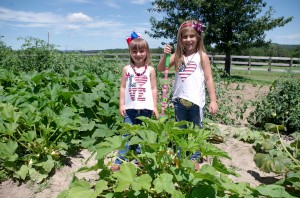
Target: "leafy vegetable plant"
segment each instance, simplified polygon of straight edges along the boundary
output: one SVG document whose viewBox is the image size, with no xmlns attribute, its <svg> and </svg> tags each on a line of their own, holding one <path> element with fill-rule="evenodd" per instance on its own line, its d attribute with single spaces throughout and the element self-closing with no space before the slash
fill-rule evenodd
<svg viewBox="0 0 300 198">
<path fill-rule="evenodd" d="M 175 122 L 164 117 L 157 120 L 153 120 L 144 117 L 140 117 L 144 122 L 143 126 L 123 124 L 119 135 L 114 135 L 110 137 L 106 137 L 104 141 L 98 144 L 93 145 L 90 150 L 96 153 L 97 164 L 91 167 L 85 167 L 80 170 L 85 171 L 101 169 L 99 176 L 99 180 L 94 183 L 90 183 L 83 179 L 78 179 L 75 177 L 68 190 L 62 192 L 58 197 L 79 197 L 85 195 L 91 197 L 236 197 L 255 197 L 263 194 L 266 195 L 271 194 L 270 189 L 263 187 L 257 190 L 253 189 L 246 183 L 234 183 L 227 175 L 233 175 L 238 176 L 235 172 L 225 167 L 218 159 L 221 157 L 229 158 L 226 152 L 219 149 L 214 145 L 205 140 L 210 136 L 211 131 L 206 129 L 196 129 L 186 122 Z M 109 166 L 115 158 L 108 157 L 117 150 L 122 148 L 128 139 L 130 145 L 140 144 L 142 149 L 142 153 L 128 152 L 126 156 L 130 162 L 123 162 L 119 172 L 111 172 Z M 211 164 L 207 163 L 202 164 L 199 172 L 195 171 L 194 163 L 189 158 L 191 153 L 199 150 L 204 158 L 208 157 L 212 158 Z M 180 152 L 172 149 L 172 145 L 180 146 Z M 137 160 L 141 166 L 137 166 L 130 161 Z M 124 139 L 121 135 L 127 133 L 131 134 Z M 180 127 L 184 125 L 189 125 L 186 129 Z M 280 190 L 288 195 L 283 189 Z"/>
</svg>

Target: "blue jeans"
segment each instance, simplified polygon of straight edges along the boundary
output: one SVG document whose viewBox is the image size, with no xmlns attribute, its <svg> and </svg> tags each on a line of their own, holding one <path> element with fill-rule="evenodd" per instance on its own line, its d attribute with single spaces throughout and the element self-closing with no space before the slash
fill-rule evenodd
<svg viewBox="0 0 300 198">
<path fill-rule="evenodd" d="M 140 116 L 144 116 L 150 118 L 152 117 L 152 110 L 142 109 L 143 110 L 127 109 L 126 112 L 124 119 L 124 122 L 127 123 L 134 125 L 137 124 L 141 124 L 142 122 L 141 120 L 137 119 L 136 118 Z M 125 148 L 118 151 L 118 156 L 116 160 L 115 159 L 115 164 L 119 164 L 118 165 L 122 164 L 123 161 L 127 161 L 129 160 L 125 157 L 128 150 L 135 150 L 138 155 L 139 153 L 140 155 L 141 151 L 140 145 L 133 145 L 129 146 L 128 143 L 129 145 L 130 138 L 125 144 Z M 122 138 L 124 138 L 130 135 L 128 134 L 124 134 L 123 133 Z"/>
<path fill-rule="evenodd" d="M 173 102 L 175 110 L 175 118 L 177 122 L 185 120 L 186 121 L 192 122 L 194 125 L 194 126 L 198 126 L 201 130 L 202 127 L 203 111 L 203 109 L 198 106 L 199 105 L 194 104 L 190 107 L 187 107 L 180 103 L 178 98 L 176 98 Z M 195 152 L 197 153 L 192 154 L 190 158 L 192 160 L 199 160 L 201 155 L 202 154 L 198 151 Z"/>
</svg>

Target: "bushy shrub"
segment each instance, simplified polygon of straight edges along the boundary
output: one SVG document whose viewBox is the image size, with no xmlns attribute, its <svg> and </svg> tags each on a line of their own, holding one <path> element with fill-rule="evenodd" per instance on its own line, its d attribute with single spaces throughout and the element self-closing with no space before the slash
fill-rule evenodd
<svg viewBox="0 0 300 198">
<path fill-rule="evenodd" d="M 266 97 L 256 103 L 256 107 L 254 111 L 250 113 L 248 118 L 248 122 L 254 125 L 263 127 L 265 123 L 272 123 L 286 126 L 288 132 L 300 131 L 300 80 L 292 76 L 287 76 L 286 78 L 280 79 L 275 81 L 270 88 L 270 91 Z"/>
</svg>

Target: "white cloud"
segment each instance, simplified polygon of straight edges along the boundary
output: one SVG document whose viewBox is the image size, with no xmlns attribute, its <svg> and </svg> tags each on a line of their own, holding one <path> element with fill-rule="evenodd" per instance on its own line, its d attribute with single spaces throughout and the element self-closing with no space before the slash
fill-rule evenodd
<svg viewBox="0 0 300 198">
<path fill-rule="evenodd" d="M 64 27 L 67 29 L 77 30 L 81 29 L 81 26 L 80 25 L 69 24 Z"/>
<path fill-rule="evenodd" d="M 54 13 L 44 12 L 33 12 L 17 11 L 4 8 L 0 6 L 0 21 L 2 24 L 2 26 L 7 26 L 29 28 L 39 27 L 58 29 L 73 29 L 90 28 L 88 29 L 103 27 L 119 27 L 124 25 L 120 22 L 116 22 L 109 20 L 103 20 L 95 19 L 81 12 L 76 13 L 72 13 L 65 15 L 59 15 Z"/>
<path fill-rule="evenodd" d="M 106 1 L 104 3 L 108 6 L 114 8 L 120 9 L 120 6 L 115 2 L 111 0 Z"/>
<path fill-rule="evenodd" d="M 142 5 L 148 3 L 149 2 L 153 2 L 150 0 L 130 0 L 130 3 Z"/>
<path fill-rule="evenodd" d="M 92 18 L 80 12 L 81 13 L 72 13 L 67 15 L 66 17 L 68 21 L 73 22 L 81 22 L 92 21 Z"/>
<path fill-rule="evenodd" d="M 90 23 L 86 24 L 86 27 L 91 28 L 107 27 L 114 27 L 123 26 L 123 24 L 118 22 L 110 21 L 97 21 L 99 22 Z"/>
<path fill-rule="evenodd" d="M 52 23 L 56 22 L 59 18 L 59 17 L 51 13 L 46 12 L 44 13 L 39 13 L 20 11 L 16 11 L 0 7 L 0 20 L 3 21 L 9 21 L 24 22 L 43 23 Z"/>
</svg>

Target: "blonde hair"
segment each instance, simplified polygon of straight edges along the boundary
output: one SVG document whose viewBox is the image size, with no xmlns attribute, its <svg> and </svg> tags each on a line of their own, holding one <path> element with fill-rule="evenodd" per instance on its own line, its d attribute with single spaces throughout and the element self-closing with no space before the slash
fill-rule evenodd
<svg viewBox="0 0 300 198">
<path fill-rule="evenodd" d="M 130 59 L 130 63 L 133 64 L 135 63 L 131 56 L 131 52 L 135 50 L 139 50 L 143 49 L 146 50 L 146 56 L 145 61 L 144 59 L 146 65 L 150 65 L 150 51 L 149 46 L 146 40 L 145 40 L 141 38 L 138 38 L 134 39 L 130 42 L 129 47 Z"/>
<path fill-rule="evenodd" d="M 185 56 L 185 51 L 183 46 L 182 43 L 182 35 L 188 30 L 192 31 L 196 34 L 197 38 L 197 43 L 196 48 L 198 53 L 199 52 L 201 57 L 201 51 L 205 53 L 205 49 L 203 41 L 203 34 L 200 32 L 196 31 L 194 27 L 193 28 L 193 23 L 197 23 L 197 21 L 195 20 L 189 20 L 184 22 L 180 25 L 177 35 L 177 49 L 176 47 L 174 62 L 175 60 L 175 70 L 178 71 L 179 69 L 179 67 L 184 60 L 183 59 L 184 54 Z"/>
</svg>

